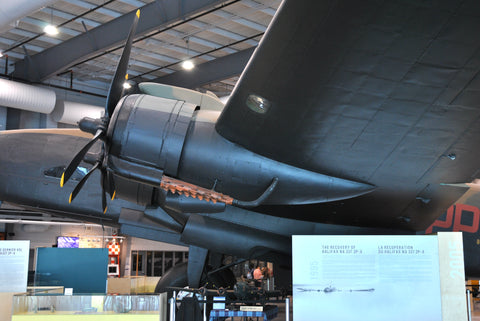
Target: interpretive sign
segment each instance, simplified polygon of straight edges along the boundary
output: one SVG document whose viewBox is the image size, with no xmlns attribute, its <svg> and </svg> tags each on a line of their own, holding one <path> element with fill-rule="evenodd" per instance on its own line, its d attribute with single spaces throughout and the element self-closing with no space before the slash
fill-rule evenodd
<svg viewBox="0 0 480 321">
<path fill-rule="evenodd" d="M 436 235 L 420 236 L 293 236 L 293 303 L 294 319 L 303 321 L 324 319 L 329 320 L 366 320 L 370 321 L 383 320 L 421 320 L 442 321 L 442 307 L 439 252 L 439 242 Z M 460 255 L 462 270 L 447 273 L 463 273 L 463 256 Z M 458 251 L 458 238 L 451 246 L 456 246 L 454 250 Z M 457 268 L 459 262 L 454 262 Z"/>
<path fill-rule="evenodd" d="M 0 241 L 0 292 L 26 292 L 28 273 L 28 265 L 30 241 Z"/>
</svg>

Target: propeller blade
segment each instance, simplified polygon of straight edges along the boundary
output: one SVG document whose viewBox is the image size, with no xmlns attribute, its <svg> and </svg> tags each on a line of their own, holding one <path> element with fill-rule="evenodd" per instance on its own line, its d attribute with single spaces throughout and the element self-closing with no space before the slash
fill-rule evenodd
<svg viewBox="0 0 480 321">
<path fill-rule="evenodd" d="M 101 173 L 101 178 L 102 196 L 102 205 L 103 213 L 105 214 L 107 210 L 107 206 L 106 193 L 105 186 L 107 185 L 106 178 L 107 180 L 106 169 L 102 168 Z"/>
<path fill-rule="evenodd" d="M 87 173 L 79 182 L 76 186 L 71 194 L 70 193 L 69 203 L 71 203 L 77 195 L 89 177 L 101 164 L 100 162 L 96 162 L 94 165 Z"/>
<path fill-rule="evenodd" d="M 67 167 L 62 175 L 60 183 L 60 186 L 63 187 L 64 185 L 70 178 L 73 174 L 80 163 L 84 158 L 86 154 L 88 151 L 99 138 L 103 135 L 103 131 L 98 129 L 95 135 L 75 156 Z"/>
<path fill-rule="evenodd" d="M 115 189 L 115 184 L 113 174 L 111 171 L 107 170 L 107 176 L 108 190 L 108 194 L 110 194 L 112 202 L 114 200 L 116 192 Z"/>
<path fill-rule="evenodd" d="M 121 99 L 123 92 L 123 86 L 127 74 L 128 64 L 134 36 L 139 19 L 140 14 L 140 10 L 137 10 L 135 17 L 128 36 L 127 40 L 115 73 L 114 77 L 110 86 L 106 104 L 105 113 L 105 117 L 109 118 L 112 115 L 117 103 Z"/>
</svg>

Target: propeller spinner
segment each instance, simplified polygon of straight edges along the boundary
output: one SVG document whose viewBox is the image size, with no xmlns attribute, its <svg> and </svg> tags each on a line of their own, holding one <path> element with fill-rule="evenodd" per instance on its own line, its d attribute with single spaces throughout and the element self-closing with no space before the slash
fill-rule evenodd
<svg viewBox="0 0 480 321">
<path fill-rule="evenodd" d="M 94 134 L 94 137 L 79 151 L 66 168 L 61 178 L 60 186 L 63 187 L 65 183 L 69 180 L 89 150 L 98 140 L 102 140 L 102 151 L 92 168 L 87 173 L 76 186 L 69 198 L 69 202 L 72 202 L 92 173 L 97 169 L 101 169 L 102 203 L 102 207 L 105 214 L 107 209 L 106 198 L 106 191 L 110 194 L 113 200 L 115 196 L 115 188 L 112 174 L 108 170 L 106 164 L 109 149 L 107 135 L 107 131 L 111 117 L 117 104 L 123 96 L 123 84 L 127 77 L 128 64 L 134 37 L 140 16 L 140 10 L 137 11 L 119 62 L 116 69 L 114 77 L 110 86 L 105 107 L 105 115 L 100 119 L 83 118 L 79 124 L 80 130 Z"/>
</svg>

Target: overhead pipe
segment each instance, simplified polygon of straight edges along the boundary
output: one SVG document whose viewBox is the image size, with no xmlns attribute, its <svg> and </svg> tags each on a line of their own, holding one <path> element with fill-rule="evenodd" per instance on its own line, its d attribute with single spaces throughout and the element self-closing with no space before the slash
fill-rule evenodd
<svg viewBox="0 0 480 321">
<path fill-rule="evenodd" d="M 51 89 L 25 84 L 4 79 L 0 79 L 0 106 L 9 107 L 29 111 L 47 114 L 51 114 L 51 118 L 56 122 L 75 125 L 84 117 L 99 118 L 103 116 L 104 108 L 97 106 L 61 100 L 56 98 L 56 93 Z"/>
<path fill-rule="evenodd" d="M 14 108 L 47 114 L 49 114 L 54 110 L 56 99 L 56 95 L 54 91 L 17 82 L 9 81 L 10 80 L 0 79 L 0 105 Z"/>
<path fill-rule="evenodd" d="M 46 221 L 24 220 L 22 219 L 0 219 L 0 223 L 13 224 L 44 225 L 55 225 L 70 226 L 74 226 L 95 227 L 102 227 L 102 225 L 98 224 L 89 223 L 75 222 L 68 222 Z"/>
<path fill-rule="evenodd" d="M 75 125 L 84 117 L 89 117 L 95 119 L 101 118 L 104 114 L 104 108 L 96 106 L 86 104 L 67 101 L 57 99 L 54 110 L 51 114 L 52 119 L 56 122 L 64 123 L 68 124 Z"/>
</svg>

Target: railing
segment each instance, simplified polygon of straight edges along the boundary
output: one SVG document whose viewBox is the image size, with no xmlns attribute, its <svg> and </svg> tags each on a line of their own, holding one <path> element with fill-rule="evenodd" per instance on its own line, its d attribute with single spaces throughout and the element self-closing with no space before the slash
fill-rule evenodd
<svg viewBox="0 0 480 321">
<path fill-rule="evenodd" d="M 181 291 L 192 292 L 197 298 L 195 302 L 189 301 L 193 304 L 199 304 L 203 305 L 203 321 L 224 319 L 226 317 L 240 317 L 244 316 L 263 317 L 264 320 L 270 320 L 271 317 L 275 318 L 278 312 L 277 306 L 265 305 L 267 303 L 285 303 L 285 320 L 290 321 L 290 298 L 286 296 L 285 300 L 250 300 L 227 299 L 226 297 L 214 297 L 214 299 L 207 299 L 211 297 L 211 293 L 207 296 L 203 296 L 198 293 L 202 291 L 190 289 L 182 289 L 175 288 L 169 301 L 169 320 L 175 321 L 176 319 L 177 308 L 179 304 L 182 304 L 183 300 L 177 298 L 177 291 Z M 222 304 L 223 303 L 225 308 L 228 304 L 228 309 L 217 310 L 213 309 L 207 314 L 207 304 Z M 253 311 L 240 311 L 241 306 L 245 307 L 247 305 L 253 305 L 256 307 L 263 307 L 264 310 L 252 312 Z M 262 302 L 262 305 L 256 305 L 254 304 Z M 206 292 L 210 292 L 213 290 L 203 290 Z"/>
<path fill-rule="evenodd" d="M 74 295 L 70 296 L 60 295 L 18 295 L 13 297 L 13 319 L 15 319 L 15 315 L 27 315 L 50 314 L 64 315 L 79 314 L 122 314 L 126 313 L 135 314 L 149 314 L 158 316 L 161 310 L 161 297 L 163 294 L 166 302 L 166 293 L 159 295 Z"/>
</svg>

